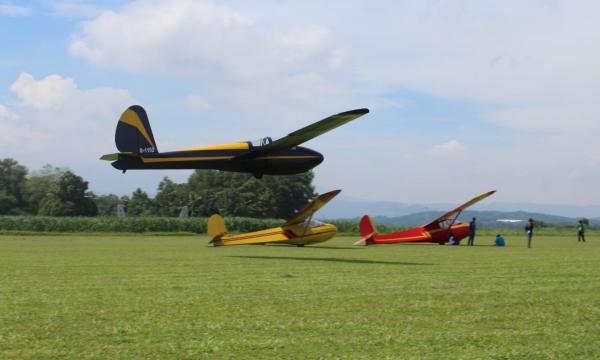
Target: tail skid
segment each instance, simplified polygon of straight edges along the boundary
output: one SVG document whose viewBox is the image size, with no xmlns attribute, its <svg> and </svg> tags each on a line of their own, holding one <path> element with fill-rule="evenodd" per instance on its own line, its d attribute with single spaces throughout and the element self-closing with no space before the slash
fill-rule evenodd
<svg viewBox="0 0 600 360">
<path fill-rule="evenodd" d="M 360 240 L 354 243 L 354 245 L 359 245 L 363 246 L 368 245 L 373 243 L 373 238 L 378 234 L 374 224 L 371 219 L 368 215 L 364 215 L 361 219 L 359 225 L 359 232 L 363 238 Z"/>
</svg>

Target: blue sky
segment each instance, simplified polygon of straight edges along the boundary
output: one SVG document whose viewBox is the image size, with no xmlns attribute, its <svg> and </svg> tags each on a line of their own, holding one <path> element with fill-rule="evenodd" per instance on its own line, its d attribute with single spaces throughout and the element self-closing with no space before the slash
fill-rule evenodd
<svg viewBox="0 0 600 360">
<path fill-rule="evenodd" d="M 330 1 L 326 2 L 174 0 L 136 1 L 0 1 L 0 157 L 14 157 L 34 171 L 45 164 L 70 167 L 90 181 L 91 188 L 98 193 L 129 193 L 139 186 L 153 194 L 163 175 L 183 182 L 190 172 L 128 172 L 125 176 L 97 158 L 114 150 L 114 127 L 120 113 L 130 104 L 139 103 L 147 109 L 160 150 L 272 136 L 278 137 L 331 114 L 359 107 L 370 107 L 371 114 L 306 144 L 325 154 L 326 161 L 316 169 L 316 185 L 319 192 L 342 187 L 346 198 L 426 203 L 457 202 L 488 189 L 499 189 L 494 201 L 577 204 L 600 204 L 596 183 L 600 173 L 600 112 L 596 103 L 600 85 L 600 26 L 597 21 L 600 5 L 594 1 L 508 1 L 493 4 L 474 1 Z"/>
</svg>

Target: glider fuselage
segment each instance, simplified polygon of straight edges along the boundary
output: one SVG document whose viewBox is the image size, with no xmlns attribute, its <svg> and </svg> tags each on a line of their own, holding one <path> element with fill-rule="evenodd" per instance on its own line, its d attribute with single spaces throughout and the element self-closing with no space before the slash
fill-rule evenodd
<svg viewBox="0 0 600 360">
<path fill-rule="evenodd" d="M 301 227 L 297 225 L 274 228 L 236 235 L 231 236 L 227 235 L 215 240 L 215 245 L 243 245 L 272 243 L 275 244 L 284 244 L 301 246 L 319 243 L 326 241 L 334 237 L 337 232 L 337 228 L 331 224 L 325 224 L 317 226 L 310 227 L 305 230 Z"/>
<path fill-rule="evenodd" d="M 370 239 L 366 240 L 367 244 L 385 244 L 400 243 L 417 242 L 440 243 L 442 244 L 448 242 L 450 234 L 454 235 L 455 240 L 459 241 L 465 238 L 469 235 L 469 225 L 464 223 L 455 223 L 450 228 L 432 227 L 419 227 L 387 234 L 377 235 L 372 236 Z"/>
<path fill-rule="evenodd" d="M 159 169 L 214 169 L 228 171 L 251 173 L 259 175 L 282 175 L 303 173 L 319 165 L 323 160 L 322 154 L 310 149 L 299 146 L 255 157 L 246 158 L 242 156 L 255 149 L 249 141 L 240 143 L 227 144 L 194 148 L 180 151 L 157 153 L 150 153 L 127 156 L 120 156 L 118 160 L 113 162 L 112 166 L 120 170 Z"/>
</svg>

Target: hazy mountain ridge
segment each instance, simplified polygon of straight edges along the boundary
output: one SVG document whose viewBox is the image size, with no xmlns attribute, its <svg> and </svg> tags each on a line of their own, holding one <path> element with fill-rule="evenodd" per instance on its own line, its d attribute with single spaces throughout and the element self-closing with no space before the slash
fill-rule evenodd
<svg viewBox="0 0 600 360">
<path fill-rule="evenodd" d="M 477 218 L 477 222 L 480 226 L 491 227 L 523 227 L 528 219 L 532 218 L 550 225 L 573 225 L 577 222 L 577 218 L 573 218 L 546 214 L 521 211 L 506 212 L 502 211 L 479 211 L 467 210 L 459 216 L 458 221 L 469 222 L 473 217 Z M 445 213 L 445 211 L 428 211 L 395 217 L 390 217 L 380 216 L 374 217 L 374 222 L 384 224 L 399 226 L 420 226 L 428 223 Z M 503 219 L 522 220 L 521 222 L 511 223 L 503 223 L 496 220 Z"/>
<path fill-rule="evenodd" d="M 341 197 L 332 201 L 320 210 L 318 216 L 322 218 L 333 219 L 344 219 L 357 218 L 365 214 L 375 217 L 382 217 L 393 218 L 422 213 L 432 214 L 436 213 L 441 214 L 460 205 L 447 203 L 423 204 L 414 204 L 389 201 L 378 201 L 356 200 Z M 484 202 L 473 207 L 468 211 L 477 211 L 496 212 L 500 218 L 519 218 L 516 216 L 538 216 L 547 217 L 554 222 L 563 222 L 583 217 L 600 221 L 600 205 L 575 205 L 553 204 L 515 203 Z M 431 219 L 436 218 L 432 215 Z"/>
</svg>

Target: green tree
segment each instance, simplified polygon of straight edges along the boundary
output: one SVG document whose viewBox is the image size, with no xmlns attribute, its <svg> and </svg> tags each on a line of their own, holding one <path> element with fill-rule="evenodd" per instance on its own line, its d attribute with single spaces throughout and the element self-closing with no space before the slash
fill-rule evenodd
<svg viewBox="0 0 600 360">
<path fill-rule="evenodd" d="M 16 161 L 7 157 L 6 159 L 0 160 L 0 214 L 15 214 L 22 213 L 24 207 L 23 194 L 23 190 L 27 174 L 27 168 L 21 165 Z"/>
<path fill-rule="evenodd" d="M 189 177 L 187 185 L 193 214 L 201 216 L 207 216 L 217 211 L 226 216 L 238 216 L 287 218 L 307 204 L 315 195 L 314 188 L 312 182 L 314 176 L 312 172 L 290 176 L 267 176 L 259 180 L 247 174 L 224 172 L 213 170 L 198 170 Z"/>
<path fill-rule="evenodd" d="M 38 212 L 40 215 L 55 216 L 93 216 L 97 215 L 98 211 L 97 207 L 87 192 L 88 186 L 88 182 L 84 181 L 82 177 L 78 176 L 70 171 L 65 171 L 60 177 L 58 181 L 56 192 L 50 192 L 44 197 L 40 203 Z"/>
<path fill-rule="evenodd" d="M 154 201 L 158 215 L 165 216 L 178 216 L 183 206 L 190 205 L 193 201 L 189 193 L 187 184 L 179 184 L 175 183 L 167 177 L 166 177 L 159 183 L 157 195 L 155 196 Z"/>
<path fill-rule="evenodd" d="M 139 188 L 133 192 L 131 197 L 126 203 L 126 211 L 127 215 L 134 216 L 150 216 L 155 214 L 154 208 L 154 204 L 146 192 Z"/>
<path fill-rule="evenodd" d="M 314 173 L 310 171 L 302 174 L 283 176 L 265 176 L 263 180 L 265 184 L 272 192 L 275 199 L 276 209 L 272 217 L 287 219 L 302 208 L 317 195 L 312 184 L 314 177 Z"/>
<path fill-rule="evenodd" d="M 92 198 L 98 209 L 98 215 L 103 216 L 117 216 L 117 207 L 122 201 L 118 196 L 113 194 L 107 195 L 94 195 Z"/>
<path fill-rule="evenodd" d="M 38 214 L 42 200 L 50 193 L 55 194 L 58 192 L 58 186 L 61 176 L 68 170 L 63 168 L 54 167 L 50 165 L 45 165 L 41 170 L 33 172 L 27 179 L 25 183 L 23 195 L 26 211 L 32 214 Z"/>
</svg>

